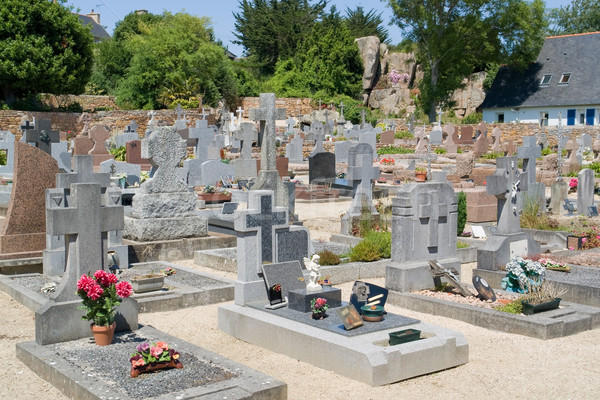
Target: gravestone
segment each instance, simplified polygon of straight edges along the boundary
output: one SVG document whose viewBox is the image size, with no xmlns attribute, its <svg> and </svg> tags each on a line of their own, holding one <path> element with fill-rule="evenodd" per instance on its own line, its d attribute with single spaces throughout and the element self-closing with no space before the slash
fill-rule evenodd
<svg viewBox="0 0 600 400">
<path fill-rule="evenodd" d="M 332 180 L 336 178 L 336 161 L 334 153 L 325 152 L 321 152 L 323 153 L 318 153 L 309 157 L 309 184 L 316 180 Z"/>
<path fill-rule="evenodd" d="M 501 130 L 497 127 L 495 127 L 492 131 L 491 135 L 494 140 L 494 142 L 491 149 L 493 153 L 499 153 L 503 152 L 503 149 L 501 141 Z"/>
<path fill-rule="evenodd" d="M 461 133 L 459 139 L 456 143 L 459 144 L 472 144 L 474 143 L 473 138 L 473 127 L 469 125 L 464 125 L 466 126 L 461 126 Z"/>
<path fill-rule="evenodd" d="M 578 159 L 576 154 L 579 147 L 575 139 L 569 139 L 566 144 L 565 148 L 568 152 L 567 159 L 562 167 L 562 174 L 568 175 L 568 174 L 579 171 L 581 167 L 581 164 Z M 559 158 L 560 161 L 560 155 Z"/>
<path fill-rule="evenodd" d="M 375 128 L 377 129 L 372 129 L 365 131 L 359 132 L 359 143 L 363 143 L 367 144 L 371 147 L 372 151 L 372 160 L 377 158 L 376 146 L 377 140 L 377 133 L 379 133 L 382 128 Z"/>
<path fill-rule="evenodd" d="M 129 164 L 140 165 L 141 170 L 148 171 L 151 169 L 151 164 L 149 159 L 142 157 L 142 141 L 138 139 L 126 143 L 126 162 Z"/>
<path fill-rule="evenodd" d="M 263 264 L 262 269 L 265 285 L 267 289 L 272 287 L 277 284 L 281 285 L 282 300 L 285 300 L 290 291 L 304 289 L 306 288 L 306 283 L 303 274 L 302 267 L 299 261 L 291 261 L 289 262 L 285 262 L 273 264 Z"/>
<path fill-rule="evenodd" d="M 64 235 L 67 243 L 65 256 L 67 261 L 66 271 L 51 300 L 45 303 L 36 313 L 35 323 L 36 329 L 36 342 L 41 345 L 73 340 L 89 336 L 89 322 L 81 320 L 82 311 L 76 311 L 81 303 L 77 295 L 77 282 L 81 275 L 100 269 L 107 270 L 108 232 L 123 229 L 123 208 L 120 202 L 120 190 L 108 191 L 103 200 L 100 185 L 93 183 L 72 184 L 70 189 L 72 202 L 68 207 L 64 207 L 65 193 L 64 189 L 48 189 L 46 193 L 46 230 L 48 235 Z M 137 303 L 130 299 L 124 299 L 118 310 L 116 331 L 136 329 L 137 325 Z"/>
<path fill-rule="evenodd" d="M 417 145 L 416 145 L 414 154 L 419 156 L 425 154 L 427 150 L 427 145 L 428 139 L 425 131 L 425 127 L 419 127 L 415 128 L 415 137 L 418 141 Z"/>
<path fill-rule="evenodd" d="M 489 237 L 484 246 L 477 250 L 477 256 L 478 268 L 489 270 L 496 270 L 504 266 L 511 259 L 517 256 L 527 257 L 540 252 L 540 245 L 528 234 L 521 231 L 520 224 L 520 204 L 519 197 L 528 189 L 527 172 L 521 173 L 517 165 L 517 157 L 501 157 L 496 159 L 497 168 L 493 175 L 486 177 L 486 190 L 488 194 L 496 196 L 498 204 L 497 229 L 493 236 Z"/>
<path fill-rule="evenodd" d="M 55 186 L 55 176 L 58 172 L 57 162 L 51 156 L 40 149 L 21 142 L 14 142 L 14 170 L 12 191 L 10 198 L 9 206 L 4 223 L 0 232 L 0 259 L 14 258 L 39 257 L 46 244 L 45 227 L 45 190 Z"/>
<path fill-rule="evenodd" d="M 349 154 L 349 150 L 352 144 L 353 143 L 347 140 L 343 140 L 345 141 L 336 141 L 335 144 L 335 162 L 338 163 L 347 163 L 348 161 Z"/>
<path fill-rule="evenodd" d="M 14 164 L 15 137 L 10 131 L 0 131 L 0 152 L 5 152 L 6 164 L 4 165 L 0 165 L 0 176 L 10 178 L 13 176 Z"/>
<path fill-rule="evenodd" d="M 275 205 L 288 207 L 288 200 L 287 189 L 281 180 L 276 164 L 276 133 L 275 124 L 276 120 L 281 120 L 285 119 L 285 110 L 275 108 L 275 93 L 260 93 L 260 103 L 261 107 L 258 109 L 251 109 L 249 114 L 251 120 L 260 121 L 259 145 L 261 146 L 261 162 L 260 169 L 256 183 L 253 185 L 252 190 L 273 190 L 275 198 Z"/>
<path fill-rule="evenodd" d="M 447 154 L 456 154 L 458 150 L 458 145 L 457 147 L 456 141 L 458 138 L 454 127 L 450 124 L 445 124 L 443 132 L 447 134 L 446 141 L 445 139 L 444 146 L 445 151 L 446 150 Z M 450 125 L 450 129 L 447 129 L 448 125 Z"/>
<path fill-rule="evenodd" d="M 394 131 L 390 130 L 386 130 L 380 134 L 380 138 L 379 143 L 385 145 L 393 145 L 395 140 L 395 136 Z"/>
<path fill-rule="evenodd" d="M 250 122 L 242 122 L 240 128 L 233 133 L 235 139 L 240 140 L 242 144 L 241 153 L 241 157 L 233 161 L 235 177 L 239 179 L 253 179 L 257 177 L 257 163 L 255 159 L 252 159 L 252 144 L 258 137 L 258 132 L 254 123 Z"/>
<path fill-rule="evenodd" d="M 204 162 L 200 166 L 200 186 L 209 185 L 216 185 L 220 181 L 221 177 L 231 177 L 235 176 L 236 172 L 234 165 L 224 163 L 219 160 L 209 160 Z"/>
<path fill-rule="evenodd" d="M 109 130 L 102 126 L 96 125 L 91 129 L 89 133 L 89 137 L 92 141 L 94 143 L 94 147 L 87 153 L 92 155 L 93 164 L 95 167 L 99 167 L 100 163 L 109 159 L 114 159 L 107 149 L 106 144 L 110 136 Z"/>
<path fill-rule="evenodd" d="M 350 207 L 342 218 L 341 225 L 341 234 L 351 234 L 353 226 L 359 219 L 365 217 L 367 213 L 371 218 L 378 218 L 378 214 L 372 202 L 372 180 L 377 179 L 380 172 L 379 167 L 374 167 L 370 154 L 360 154 L 356 160 L 356 165 L 348 168 L 348 179 L 354 182 L 360 181 L 355 193 Z"/>
<path fill-rule="evenodd" d="M 72 156 L 79 155 L 87 155 L 91 151 L 94 146 L 94 142 L 88 137 L 80 134 L 73 139 L 73 149 Z"/>
<path fill-rule="evenodd" d="M 144 141 L 142 155 L 148 158 L 156 170 L 153 176 L 142 184 L 133 198 L 131 215 L 125 218 L 125 237 L 139 241 L 170 240 L 188 237 L 201 237 L 207 235 L 207 222 L 206 218 L 195 215 L 197 197 L 195 193 L 189 191 L 186 183 L 178 177 L 177 166 L 187 154 L 186 143 L 177 133 L 174 128 L 161 127 L 151 133 Z"/>
<path fill-rule="evenodd" d="M 516 146 L 513 140 L 511 139 L 509 139 L 503 142 L 503 147 L 505 155 L 506 156 L 513 156 L 517 150 Z"/>
<path fill-rule="evenodd" d="M 71 154 L 68 150 L 68 143 L 65 141 L 59 141 L 61 142 L 51 144 L 51 156 L 57 161 L 59 168 L 60 172 L 71 172 Z"/>
<path fill-rule="evenodd" d="M 440 126 L 438 125 L 433 128 L 429 135 L 429 142 L 433 145 L 441 145 L 443 140 L 443 132 Z"/>
<path fill-rule="evenodd" d="M 563 168 L 563 150 L 565 147 L 568 140 L 570 131 L 562 129 L 562 123 L 561 112 L 558 115 L 558 122 L 556 131 L 551 133 L 551 134 L 557 138 L 557 145 L 558 163 L 557 170 L 558 172 L 556 180 L 558 181 L 562 180 Z"/>
<path fill-rule="evenodd" d="M 476 127 L 476 139 L 480 136 L 482 135 L 486 137 L 487 140 L 487 124 L 484 122 L 480 122 Z"/>
<path fill-rule="evenodd" d="M 548 209 L 549 212 L 556 215 L 561 213 L 562 208 L 564 200 L 568 197 L 568 184 L 562 180 L 558 181 L 554 181 L 551 186 L 551 200 Z"/>
<path fill-rule="evenodd" d="M 215 132 L 213 128 L 208 126 L 208 121 L 204 119 L 202 120 L 197 120 L 195 128 L 188 128 L 189 132 L 189 138 L 195 140 L 195 159 L 199 160 L 200 164 L 208 159 L 208 148 L 213 139 Z"/>
<path fill-rule="evenodd" d="M 489 143 L 486 135 L 480 134 L 482 135 L 479 135 L 474 144 L 473 149 L 476 158 L 480 157 L 482 155 L 487 153 L 489 149 Z"/>
<path fill-rule="evenodd" d="M 304 140 L 298 135 L 291 139 L 291 140 L 286 146 L 286 156 L 290 162 L 288 163 L 299 164 L 303 163 L 303 144 Z"/>
<path fill-rule="evenodd" d="M 435 259 L 447 267 L 456 269 L 460 272 L 460 262 L 456 257 L 457 201 L 457 197 L 450 183 L 436 179 L 425 183 L 412 183 L 406 184 L 399 188 L 396 196 L 392 198 L 392 245 L 391 264 L 386 269 L 386 281 L 385 288 L 393 290 L 408 291 L 433 287 L 433 279 L 430 273 L 429 260 Z"/>
<path fill-rule="evenodd" d="M 594 205 L 594 196 L 595 188 L 594 175 L 594 171 L 590 169 L 586 168 L 578 172 L 577 200 L 577 208 L 578 214 L 586 216 L 590 216 L 590 207 Z"/>
<path fill-rule="evenodd" d="M 116 148 L 124 147 L 128 141 L 136 140 L 140 139 L 136 131 L 138 126 L 136 122 L 132 121 L 127 127 L 124 132 L 114 136 L 114 144 Z"/>
<path fill-rule="evenodd" d="M 51 154 L 51 144 L 60 142 L 60 135 L 59 131 L 52 131 L 51 126 L 51 120 L 41 119 L 35 121 L 34 129 L 26 129 L 24 133 L 24 141 L 33 145 L 48 154 Z"/>
<path fill-rule="evenodd" d="M 541 148 L 536 144 L 537 136 L 525 136 L 523 139 L 523 146 L 519 147 L 517 152 L 518 158 L 523 159 L 523 171 L 527 173 L 527 186 L 526 195 L 529 200 L 538 203 L 541 210 L 545 210 L 545 185 L 540 182 L 536 182 L 536 159 L 541 156 Z"/>
<path fill-rule="evenodd" d="M 108 173 L 115 177 L 121 174 L 125 174 L 127 178 L 125 178 L 127 185 L 132 186 L 140 183 L 141 166 L 138 164 L 132 164 L 125 162 L 112 160 L 108 160 L 100 163 L 100 173 Z"/>
<path fill-rule="evenodd" d="M 431 143 L 428 141 L 427 143 L 426 152 L 419 157 L 423 161 L 427 162 L 428 167 L 427 168 L 427 172 L 428 180 L 431 180 L 432 178 L 431 162 L 437 160 L 437 156 L 436 154 L 431 152 Z"/>
</svg>

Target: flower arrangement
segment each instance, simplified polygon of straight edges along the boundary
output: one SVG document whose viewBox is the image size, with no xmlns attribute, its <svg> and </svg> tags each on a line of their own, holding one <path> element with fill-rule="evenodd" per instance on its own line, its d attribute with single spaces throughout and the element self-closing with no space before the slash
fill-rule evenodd
<svg viewBox="0 0 600 400">
<path fill-rule="evenodd" d="M 569 185 L 570 189 L 575 190 L 577 189 L 578 183 L 578 179 L 576 178 L 572 178 L 569 183 Z"/>
<path fill-rule="evenodd" d="M 388 180 L 384 177 L 380 177 L 377 179 L 377 183 L 386 183 L 387 181 Z"/>
<path fill-rule="evenodd" d="M 91 321 L 96 326 L 109 326 L 113 323 L 116 312 L 116 307 L 121 304 L 122 299 L 129 297 L 132 293 L 132 287 L 130 283 L 123 281 L 119 282 L 116 275 L 102 270 L 97 270 L 93 276 L 83 274 L 77 282 L 77 293 L 82 299 L 83 306 L 79 308 L 86 310 L 86 314 L 81 318 Z"/>
<path fill-rule="evenodd" d="M 279 283 L 272 285 L 271 290 L 274 292 L 281 292 L 281 284 L 277 284 Z"/>
<path fill-rule="evenodd" d="M 539 261 L 542 266 L 548 270 L 553 270 L 557 271 L 570 272 L 571 268 L 567 265 L 565 264 L 561 264 L 553 260 L 545 258 L 540 258 Z"/>
<path fill-rule="evenodd" d="M 330 275 L 325 275 L 327 276 L 322 277 L 318 280 L 318 284 L 324 286 L 331 286 L 332 284 L 331 280 L 330 279 Z"/>
<path fill-rule="evenodd" d="M 416 167 L 415 170 L 415 172 L 426 172 L 426 168 L 422 167 Z"/>
<path fill-rule="evenodd" d="M 581 248 L 585 250 L 591 248 L 600 247 L 600 229 L 595 226 L 580 231 L 576 230 L 573 230 L 573 235 L 581 237 L 582 244 Z"/>
<path fill-rule="evenodd" d="M 407 73 L 399 73 L 397 70 L 393 69 L 388 73 L 388 80 L 389 80 L 393 83 L 403 82 L 406 83 L 409 81 L 410 77 Z"/>
<path fill-rule="evenodd" d="M 184 367 L 179 360 L 180 354 L 169 346 L 166 342 L 158 341 L 154 343 L 144 342 L 139 344 L 129 360 L 132 366 L 131 373 L 131 377 L 136 377 L 143 372 L 157 369 L 161 369 L 174 367 L 179 369 Z"/>
<path fill-rule="evenodd" d="M 380 162 L 380 164 L 385 165 L 395 165 L 395 161 L 394 159 L 390 157 L 385 157 L 387 158 L 383 158 Z"/>
<path fill-rule="evenodd" d="M 311 309 L 313 313 L 314 314 L 325 314 L 329 307 L 325 298 L 316 298 L 311 300 Z"/>
<path fill-rule="evenodd" d="M 170 267 L 168 267 L 163 270 L 160 272 L 166 276 L 174 275 L 176 272 L 176 270 Z"/>
<path fill-rule="evenodd" d="M 206 185 L 203 190 L 203 193 L 208 193 L 208 194 L 217 192 L 216 191 L 216 187 L 212 185 Z"/>
<path fill-rule="evenodd" d="M 541 284 L 545 277 L 546 269 L 539 261 L 527 260 L 520 257 L 515 257 L 506 264 L 505 269 L 508 273 L 506 277 L 502 279 L 501 285 L 502 289 L 512 292 L 523 293 L 527 292 L 527 288 Z"/>
<path fill-rule="evenodd" d="M 149 171 L 142 171 L 140 174 L 140 183 L 142 183 L 149 179 Z"/>
</svg>

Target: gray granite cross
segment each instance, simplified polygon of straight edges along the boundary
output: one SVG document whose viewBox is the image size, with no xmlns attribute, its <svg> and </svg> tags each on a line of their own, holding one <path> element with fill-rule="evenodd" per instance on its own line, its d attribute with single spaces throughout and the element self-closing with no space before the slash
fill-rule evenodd
<svg viewBox="0 0 600 400">
<path fill-rule="evenodd" d="M 558 153 L 558 168 L 557 181 L 562 180 L 562 169 L 563 157 L 562 153 L 569 136 L 570 130 L 563 130 L 562 125 L 562 119 L 560 111 L 558 114 L 558 121 L 557 128 L 556 132 L 549 133 L 557 137 L 558 149 L 557 147 Z"/>
<path fill-rule="evenodd" d="M 160 127 L 151 133 L 142 143 L 142 157 L 148 158 L 153 166 L 157 168 L 155 173 L 152 178 L 144 182 L 138 190 L 142 193 L 158 193 L 183 192 L 187 191 L 187 185 L 178 175 L 176 169 L 181 161 L 187 156 L 187 143 L 185 139 L 182 139 L 173 127 Z"/>
<path fill-rule="evenodd" d="M 368 207 L 371 212 L 375 211 L 372 202 L 372 180 L 379 178 L 380 171 L 379 167 L 372 166 L 373 159 L 371 154 L 358 154 L 356 159 L 357 165 L 348 167 L 348 178 L 353 181 L 360 181 L 349 210 L 349 213 L 360 214 L 364 206 Z"/>
<path fill-rule="evenodd" d="M 95 173 L 93 169 L 93 157 L 90 155 L 75 155 L 73 158 L 74 167 L 72 173 L 60 173 L 56 175 L 56 187 L 66 189 L 67 193 L 72 184 L 79 183 L 95 183 L 100 185 L 102 193 L 110 186 L 110 173 Z"/>
<path fill-rule="evenodd" d="M 417 213 L 420 220 L 427 220 L 428 233 L 427 240 L 427 247 L 438 247 L 439 233 L 438 226 L 441 218 L 446 221 L 448 221 L 448 210 L 447 203 L 443 202 L 440 202 L 439 194 L 438 190 L 430 190 L 423 194 L 426 195 L 422 197 L 422 202 L 417 206 L 418 210 Z"/>
<path fill-rule="evenodd" d="M 24 125 L 21 125 L 20 128 L 23 132 L 23 136 L 27 130 L 31 130 L 35 129 L 35 123 L 33 124 L 28 120 L 26 120 Z"/>
<path fill-rule="evenodd" d="M 443 112 L 441 107 L 438 107 L 437 113 L 438 115 L 438 126 L 441 126 L 441 121 L 442 115 L 445 113 Z"/>
<path fill-rule="evenodd" d="M 517 197 L 521 191 L 527 191 L 528 187 L 527 180 L 527 173 L 520 173 L 517 164 L 517 157 L 500 157 L 496 159 L 497 168 L 494 174 L 486 177 L 486 190 L 487 194 L 496 196 L 498 204 L 497 211 L 498 215 L 497 220 L 497 232 L 500 234 L 507 234 L 520 232 L 520 218 Z"/>
<path fill-rule="evenodd" d="M 125 132 L 129 133 L 130 132 L 136 132 L 138 127 L 138 125 L 135 120 L 132 120 L 130 124 L 127 125 L 126 130 Z"/>
<path fill-rule="evenodd" d="M 173 110 L 175 111 L 177 116 L 177 120 L 181 120 L 181 116 L 182 116 L 184 110 L 180 103 L 178 103 L 177 107 Z"/>
<path fill-rule="evenodd" d="M 295 119 L 290 116 L 286 121 L 286 133 L 288 134 L 292 134 L 294 133 L 293 129 L 296 123 Z"/>
<path fill-rule="evenodd" d="M 276 128 L 275 124 L 276 120 L 284 120 L 286 117 L 286 110 L 281 108 L 276 108 L 275 103 L 276 98 L 274 93 L 260 93 L 260 108 L 256 109 L 250 109 L 249 114 L 250 119 L 256 121 L 260 121 L 259 138 L 259 145 L 261 148 L 261 170 L 276 170 Z"/>
<path fill-rule="evenodd" d="M 432 161 L 436 161 L 438 157 L 437 156 L 436 154 L 431 152 L 431 144 L 429 139 L 427 139 L 427 150 L 425 154 L 420 157 L 420 159 L 427 162 L 428 166 L 427 173 L 428 173 L 427 177 L 429 177 L 427 179 L 431 181 L 432 180 L 431 163 Z M 424 140 L 426 139 L 421 139 Z"/>
<path fill-rule="evenodd" d="M 363 109 L 361 109 L 361 129 L 365 124 L 365 110 Z"/>
<path fill-rule="evenodd" d="M 233 135 L 235 139 L 242 141 L 241 158 L 245 160 L 248 160 L 252 158 L 252 145 L 253 141 L 257 140 L 258 136 L 258 132 L 254 123 L 250 122 L 243 122 L 238 130 L 234 131 Z"/>
<path fill-rule="evenodd" d="M 196 120 L 196 128 L 189 128 L 189 139 L 196 139 L 195 157 L 202 162 L 208 160 L 208 148 L 212 141 L 214 137 L 214 132 L 212 128 L 208 127 L 206 118 L 201 120 Z"/>
<path fill-rule="evenodd" d="M 324 134 L 326 135 L 330 133 L 329 130 L 329 117 L 330 113 L 329 110 L 326 109 L 323 114 L 324 114 L 325 119 L 324 126 Z"/>
<path fill-rule="evenodd" d="M 238 105 L 238 109 L 237 107 L 236 112 L 238 116 L 238 124 L 240 124 L 242 120 L 242 116 L 243 110 L 240 105 L 239 107 Z"/>
<path fill-rule="evenodd" d="M 342 124 L 345 123 L 344 110 L 344 106 L 343 102 L 340 102 L 340 120 L 337 122 Z"/>
<path fill-rule="evenodd" d="M 207 113 L 204 107 L 202 107 L 202 113 L 199 115 L 201 115 L 203 120 L 206 120 L 206 117 L 211 114 Z"/>
<path fill-rule="evenodd" d="M 67 265 L 65 273 L 53 299 L 58 302 L 73 300 L 77 299 L 76 284 L 82 274 L 91 273 L 99 269 L 105 269 L 108 246 L 108 232 L 124 229 L 124 213 L 121 203 L 121 192 L 116 189 L 107 194 L 103 204 L 100 185 L 93 183 L 81 183 L 71 185 L 71 197 L 73 201 L 69 207 L 65 207 L 60 200 L 64 194 L 63 189 L 48 189 L 46 193 L 46 227 L 48 235 L 65 235 L 65 244 Z"/>
<path fill-rule="evenodd" d="M 51 131 L 51 124 L 50 120 L 41 119 L 36 121 L 35 126 L 33 130 L 26 130 L 24 133 L 25 138 L 25 142 L 30 143 L 34 143 L 36 147 L 45 152 L 51 155 L 51 143 L 58 143 L 60 140 L 60 133 L 57 131 Z"/>
<path fill-rule="evenodd" d="M 536 159 L 541 156 L 541 149 L 537 144 L 537 140 L 536 136 L 527 136 L 523 138 L 523 146 L 520 146 L 517 150 L 517 154 L 518 158 L 523 159 L 523 169 L 527 174 L 527 182 L 530 187 L 536 183 Z"/>
<path fill-rule="evenodd" d="M 275 230 L 278 228 L 284 228 L 288 226 L 287 211 L 276 211 L 274 205 L 272 193 L 260 194 L 260 208 L 258 213 L 251 212 L 245 213 L 245 224 L 244 228 L 247 230 L 256 230 L 260 231 L 260 245 L 263 264 L 266 261 L 274 262 L 275 249 Z"/>
</svg>

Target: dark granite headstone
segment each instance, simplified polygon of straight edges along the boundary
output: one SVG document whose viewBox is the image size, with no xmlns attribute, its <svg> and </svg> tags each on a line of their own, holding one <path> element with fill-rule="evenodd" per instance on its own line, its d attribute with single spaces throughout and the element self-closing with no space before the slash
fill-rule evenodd
<svg viewBox="0 0 600 400">
<path fill-rule="evenodd" d="M 309 241 L 308 232 L 305 230 L 287 230 L 276 233 L 276 238 L 277 260 L 280 262 L 294 261 L 296 260 L 300 261 L 305 257 L 309 257 Z"/>
<path fill-rule="evenodd" d="M 335 179 L 336 175 L 335 166 L 335 154 L 327 152 L 322 153 L 318 153 L 313 156 L 309 157 L 309 183 L 311 183 L 317 179 Z"/>
<path fill-rule="evenodd" d="M 25 141 L 28 143 L 33 143 L 38 148 L 48 154 L 51 154 L 51 143 L 56 143 L 60 142 L 60 135 L 59 131 L 51 131 L 51 121 L 44 119 L 40 119 L 35 121 L 34 130 L 25 130 Z"/>
<path fill-rule="evenodd" d="M 362 306 L 367 304 L 372 305 L 378 305 L 384 307 L 388 296 L 388 289 L 366 282 L 360 281 L 356 281 L 353 286 L 350 298 L 350 302 L 360 312 Z"/>
<path fill-rule="evenodd" d="M 283 298 L 287 297 L 290 290 L 306 289 L 306 283 L 303 275 L 301 265 L 297 260 L 289 262 L 270 264 L 263 264 L 262 267 L 263 275 L 267 289 L 276 284 L 281 284 L 281 290 Z"/>
<path fill-rule="evenodd" d="M 289 305 L 288 306 L 290 309 L 302 312 L 307 312 L 311 311 L 311 302 L 313 299 L 322 298 L 326 299 L 330 309 L 331 308 L 342 307 L 341 298 L 341 289 L 324 286 L 320 292 L 308 292 L 306 288 L 295 290 L 290 290 L 288 296 Z"/>
</svg>

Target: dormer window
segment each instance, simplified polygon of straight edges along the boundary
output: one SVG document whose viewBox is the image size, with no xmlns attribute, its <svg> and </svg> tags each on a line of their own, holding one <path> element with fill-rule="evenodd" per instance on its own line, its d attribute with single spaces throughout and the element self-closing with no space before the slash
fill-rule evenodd
<svg viewBox="0 0 600 400">
<path fill-rule="evenodd" d="M 552 77 L 552 75 L 550 74 L 544 74 L 540 83 L 540 85 L 547 85 L 549 84 Z"/>
<path fill-rule="evenodd" d="M 559 84 L 568 84 L 571 76 L 571 73 L 563 73 L 559 82 Z"/>
</svg>

